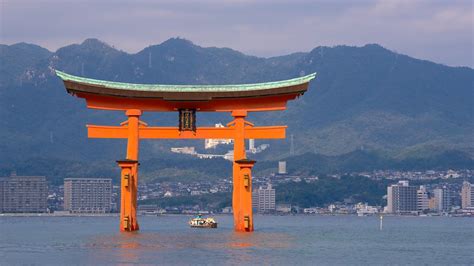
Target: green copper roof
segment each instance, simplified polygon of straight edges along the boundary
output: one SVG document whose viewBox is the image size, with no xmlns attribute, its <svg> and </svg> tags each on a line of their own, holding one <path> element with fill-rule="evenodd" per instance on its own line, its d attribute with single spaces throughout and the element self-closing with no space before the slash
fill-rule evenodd
<svg viewBox="0 0 474 266">
<path fill-rule="evenodd" d="M 116 89 L 132 91 L 157 92 L 228 92 L 247 91 L 262 90 L 285 87 L 294 86 L 307 83 L 316 77 L 316 72 L 305 76 L 281 81 L 248 84 L 226 85 L 172 85 L 150 84 L 140 84 L 116 82 L 99 80 L 75 76 L 56 70 L 55 71 L 57 76 L 58 76 L 64 81 L 79 83 L 113 89 Z"/>
</svg>

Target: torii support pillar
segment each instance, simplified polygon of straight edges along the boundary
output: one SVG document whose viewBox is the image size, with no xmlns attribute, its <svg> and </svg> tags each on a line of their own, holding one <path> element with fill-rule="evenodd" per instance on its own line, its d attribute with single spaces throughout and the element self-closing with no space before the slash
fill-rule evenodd
<svg viewBox="0 0 474 266">
<path fill-rule="evenodd" d="M 135 109 L 126 110 L 126 115 L 128 116 L 128 120 L 121 124 L 126 124 L 128 128 L 127 156 L 126 160 L 118 161 L 119 165 L 121 168 L 121 210 L 120 231 L 135 231 L 140 229 L 137 220 L 137 200 L 138 178 L 138 173 L 139 135 L 139 128 L 140 122 L 139 118 L 142 113 L 141 110 Z"/>
<path fill-rule="evenodd" d="M 134 231 L 139 230 L 136 214 L 137 206 L 137 177 L 136 173 L 138 172 L 138 161 L 134 160 L 122 160 L 117 162 L 121 168 L 121 196 L 120 227 L 120 231 Z"/>
<path fill-rule="evenodd" d="M 254 231 L 253 219 L 252 202 L 252 179 L 251 170 L 255 162 L 255 161 L 245 159 L 236 161 L 235 162 L 239 170 L 238 177 L 234 177 L 233 192 L 233 202 L 234 222 L 235 230 L 239 232 L 250 232 Z"/>
<path fill-rule="evenodd" d="M 235 231 L 242 232 L 253 232 L 253 224 L 251 188 L 251 176 L 250 174 L 252 166 L 256 162 L 252 161 L 246 160 L 245 145 L 245 128 L 249 123 L 244 120 L 247 115 L 247 111 L 243 110 L 232 111 L 232 116 L 234 117 L 234 121 L 232 122 L 234 130 L 234 152 L 233 175 L 233 194 L 232 203 L 234 219 L 234 225 Z M 247 186 L 244 185 L 244 174 L 247 178 Z"/>
</svg>

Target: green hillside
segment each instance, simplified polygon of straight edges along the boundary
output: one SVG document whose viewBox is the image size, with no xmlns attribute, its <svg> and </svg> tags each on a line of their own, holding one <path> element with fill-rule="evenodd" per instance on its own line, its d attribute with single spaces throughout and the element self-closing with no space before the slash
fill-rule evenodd
<svg viewBox="0 0 474 266">
<path fill-rule="evenodd" d="M 358 47 L 341 46 L 329 47 L 318 47 L 307 53 L 300 53 L 270 58 L 248 56 L 227 48 L 204 48 L 182 39 L 171 39 L 161 44 L 150 46 L 135 54 L 125 53 L 95 39 L 89 39 L 80 44 L 69 45 L 53 52 L 31 44 L 0 45 L 0 169 L 30 169 L 26 165 L 37 165 L 38 157 L 45 165 L 58 163 L 68 169 L 71 176 L 92 174 L 84 169 L 67 168 L 69 164 L 90 165 L 93 173 L 107 173 L 108 169 L 115 169 L 114 161 L 124 157 L 125 142 L 118 140 L 91 140 L 86 138 L 85 123 L 91 123 L 115 125 L 123 121 L 126 117 L 118 112 L 86 110 L 84 102 L 67 94 L 60 80 L 52 74 L 54 68 L 79 76 L 126 82 L 177 84 L 211 84 L 259 82 L 286 79 L 314 72 L 319 74 L 304 97 L 290 103 L 287 111 L 281 112 L 250 114 L 249 120 L 259 125 L 284 124 L 289 125 L 288 136 L 293 133 L 296 155 L 313 154 L 320 156 L 336 156 L 360 150 L 376 152 L 380 158 L 389 158 L 398 161 L 418 159 L 421 164 L 426 158 L 442 156 L 453 165 L 465 165 L 465 159 L 470 160 L 474 153 L 474 70 L 466 67 L 450 67 L 401 55 L 374 44 Z M 203 145 L 202 141 L 144 141 L 141 146 L 141 159 L 175 159 L 176 155 L 169 153 L 169 147 L 179 145 Z M 289 139 L 269 142 L 272 148 L 256 157 L 260 161 L 271 161 L 289 157 Z M 145 114 L 143 120 L 152 125 L 177 125 L 177 114 Z M 229 114 L 204 114 L 198 113 L 198 125 L 211 125 L 218 122 L 228 122 L 231 118 Z M 399 167 L 391 164 L 378 165 L 369 159 L 373 167 Z M 33 170 L 46 166 L 35 166 Z M 160 172 L 160 168 L 149 171 Z M 415 162 L 411 167 L 419 166 Z"/>
</svg>

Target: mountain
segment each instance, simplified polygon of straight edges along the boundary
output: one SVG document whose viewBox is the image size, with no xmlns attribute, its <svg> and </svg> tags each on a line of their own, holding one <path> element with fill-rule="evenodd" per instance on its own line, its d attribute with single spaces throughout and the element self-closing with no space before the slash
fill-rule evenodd
<svg viewBox="0 0 474 266">
<path fill-rule="evenodd" d="M 124 156 L 125 142 L 121 140 L 90 140 L 86 138 L 85 123 L 116 125 L 126 119 L 120 112 L 86 110 L 84 101 L 67 95 L 60 80 L 53 73 L 54 68 L 76 75 L 108 80 L 137 83 L 198 84 L 244 83 L 283 80 L 314 72 L 319 73 L 303 97 L 290 103 L 286 112 L 251 113 L 249 120 L 259 125 L 285 124 L 289 126 L 288 135 L 293 134 L 296 156 L 310 153 L 322 156 L 337 156 L 359 150 L 373 151 L 400 161 L 412 158 L 417 159 L 459 153 L 472 158 L 474 151 L 474 70 L 466 67 L 450 67 L 414 58 L 391 51 L 376 44 L 369 44 L 362 47 L 339 46 L 331 47 L 318 47 L 307 53 L 299 53 L 269 58 L 249 56 L 227 48 L 203 48 L 185 39 L 174 38 L 157 45 L 152 45 L 135 54 L 126 53 L 96 39 L 87 39 L 83 43 L 70 45 L 52 52 L 33 44 L 0 45 L 0 172 L 29 165 L 33 159 L 45 164 L 57 162 L 78 166 L 65 174 L 91 174 L 82 168 L 98 162 L 107 162 L 107 168 L 114 168 L 114 161 Z M 203 144 L 196 141 L 144 141 L 141 146 L 141 158 L 174 158 L 168 151 L 172 145 Z M 290 144 L 288 140 L 263 142 L 272 144 L 270 151 L 258 156 L 257 160 L 275 160 L 289 156 Z M 145 114 L 142 120 L 157 125 L 176 125 L 177 114 Z M 204 114 L 198 113 L 198 124 L 203 125 L 231 121 L 230 114 Z"/>
</svg>

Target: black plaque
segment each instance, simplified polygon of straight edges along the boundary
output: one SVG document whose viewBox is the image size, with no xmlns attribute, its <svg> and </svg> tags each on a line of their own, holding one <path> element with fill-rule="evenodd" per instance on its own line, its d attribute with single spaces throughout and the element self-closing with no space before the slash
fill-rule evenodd
<svg viewBox="0 0 474 266">
<path fill-rule="evenodd" d="M 196 110 L 194 109 L 179 109 L 179 130 L 182 131 L 191 131 L 196 132 Z"/>
</svg>

